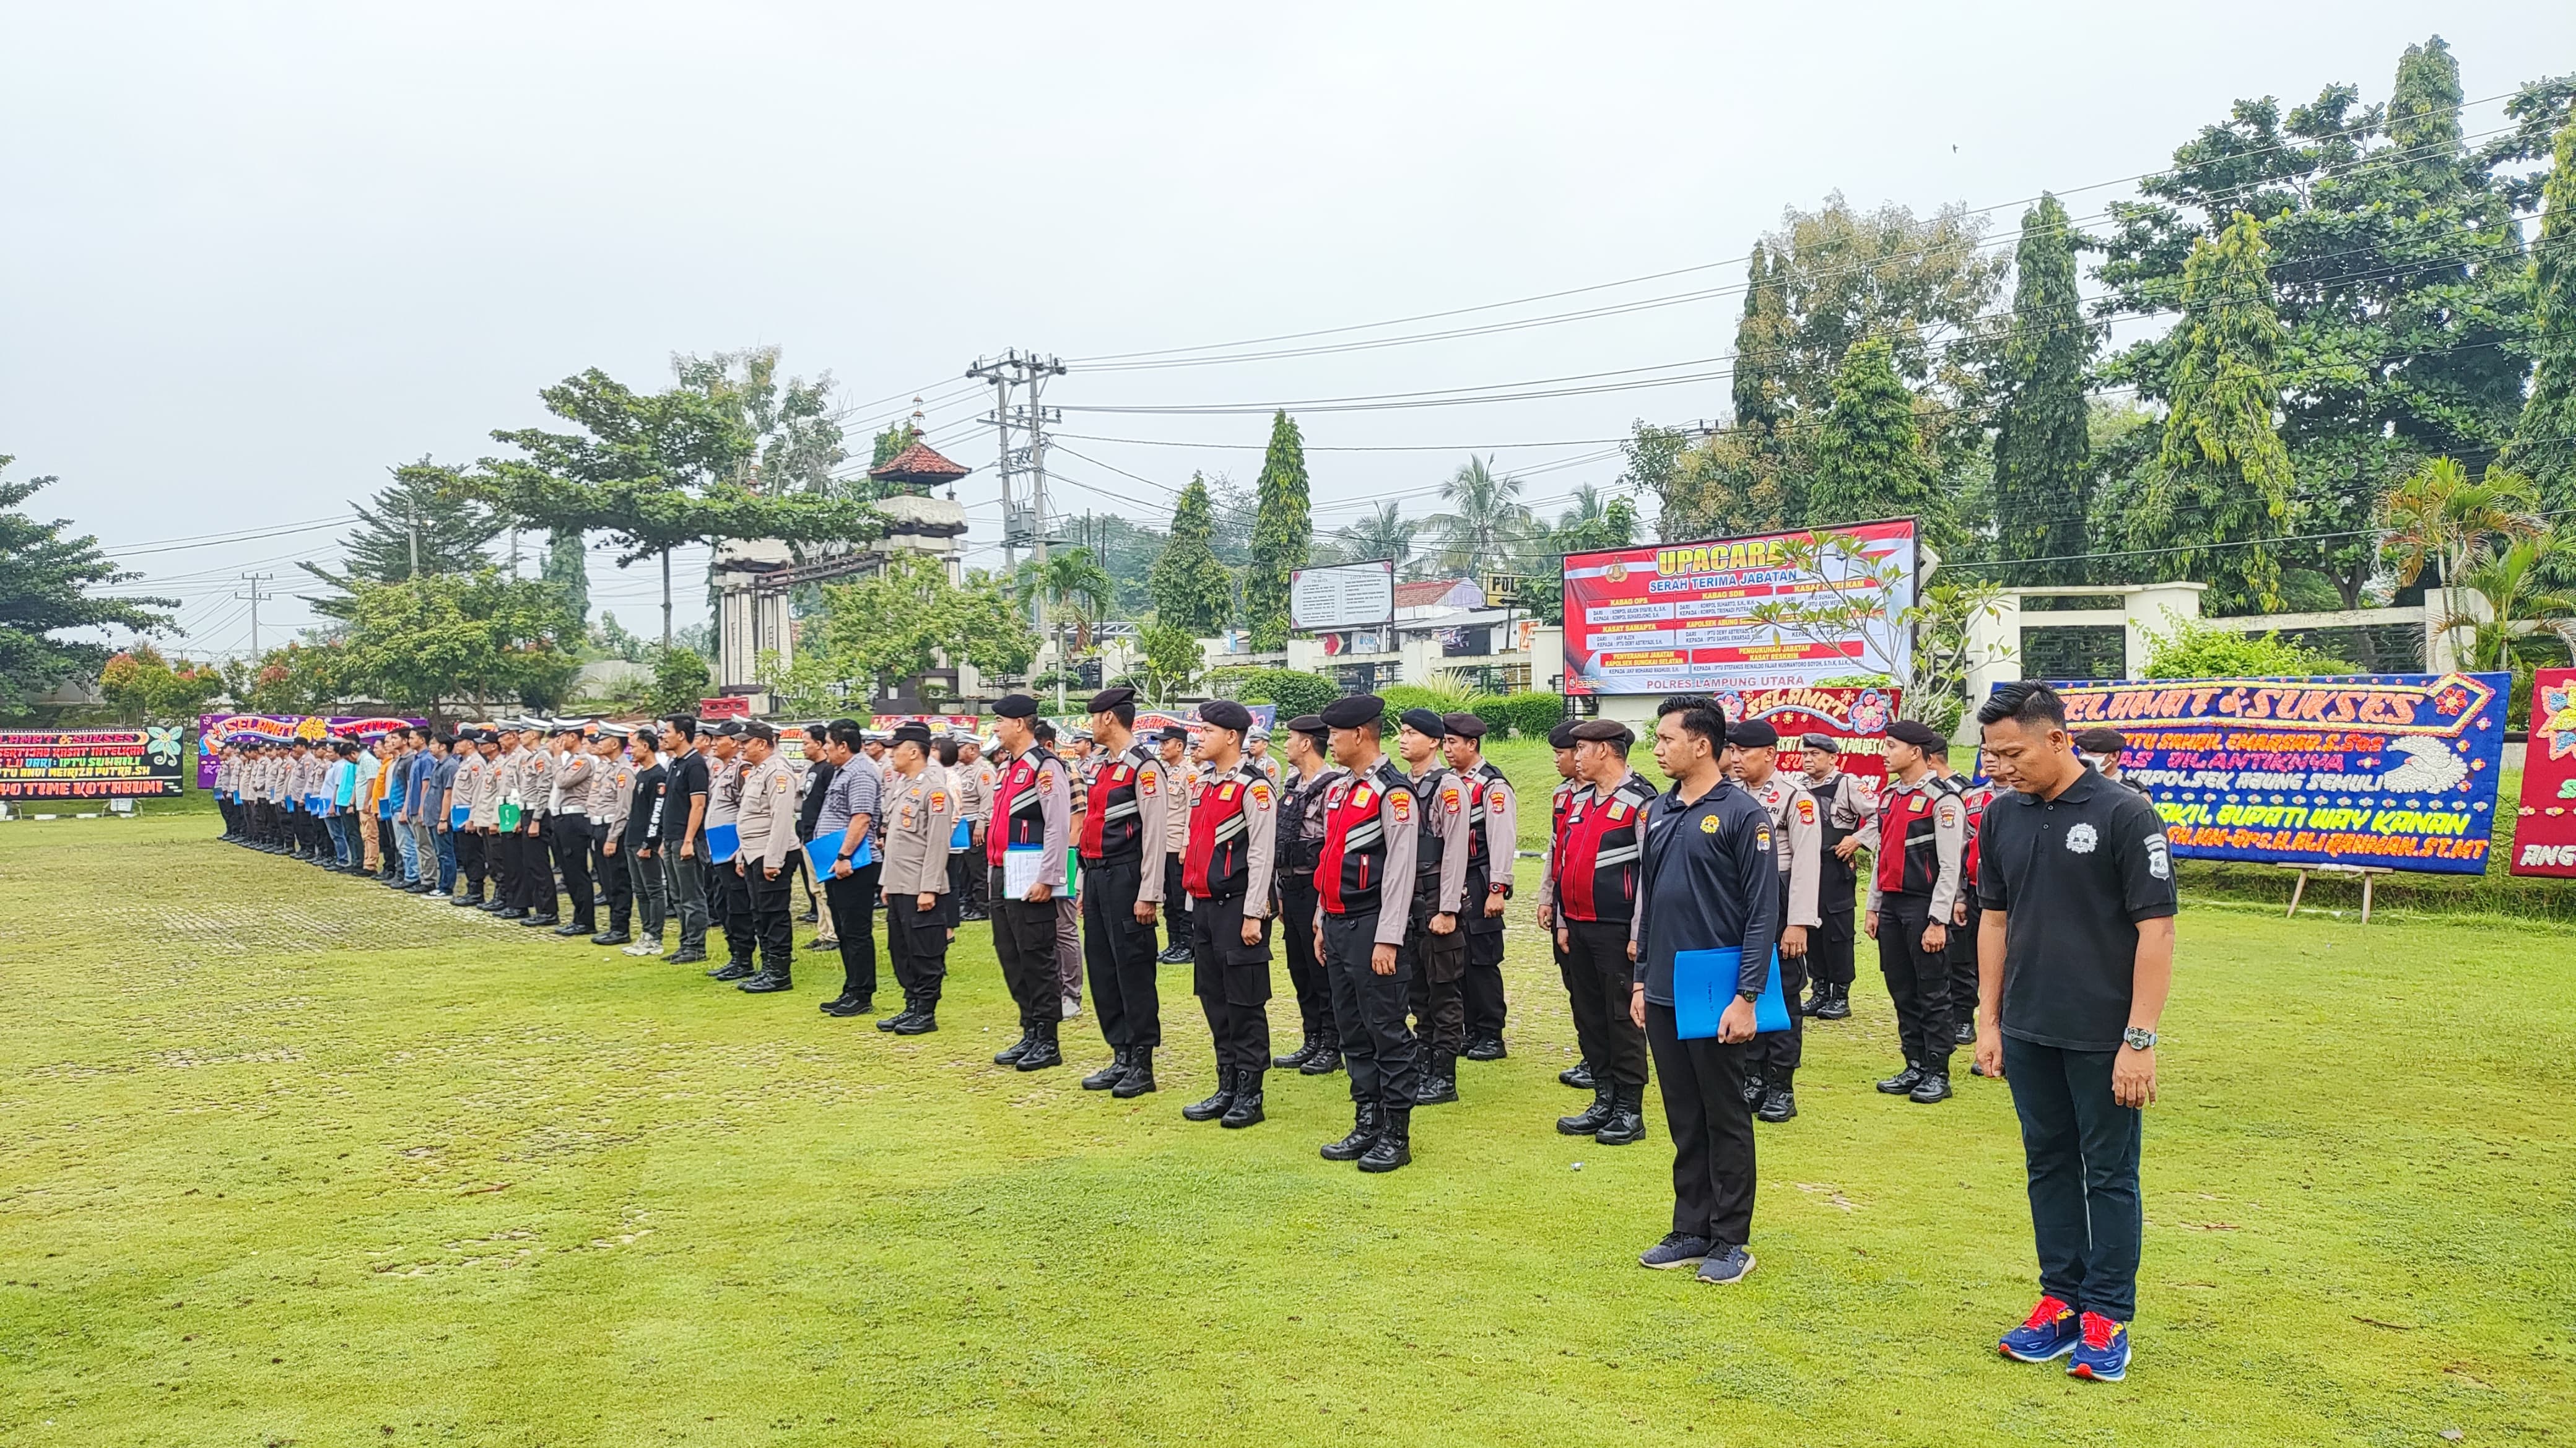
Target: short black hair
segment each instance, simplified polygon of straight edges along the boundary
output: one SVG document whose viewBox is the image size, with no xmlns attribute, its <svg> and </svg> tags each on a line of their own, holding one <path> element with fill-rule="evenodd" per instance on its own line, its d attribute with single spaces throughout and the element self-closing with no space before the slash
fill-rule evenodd
<svg viewBox="0 0 2576 1448">
<path fill-rule="evenodd" d="M 829 726 L 829 737 L 832 741 L 840 743 L 855 753 L 861 750 L 864 742 L 863 731 L 855 722 L 845 721 Z"/>
<path fill-rule="evenodd" d="M 937 741 L 937 757 L 942 766 L 955 766 L 960 756 L 960 743 L 954 739 L 944 738 Z"/>
<path fill-rule="evenodd" d="M 1977 710 L 1976 720 L 1982 726 L 2013 719 L 2025 727 L 2064 727 L 2066 720 L 2065 706 L 2061 695 L 2046 683 L 2039 681 L 2017 681 L 2001 684 Z"/>
<path fill-rule="evenodd" d="M 438 733 L 433 736 L 431 742 L 435 745 L 452 749 L 457 741 L 455 735 L 448 733 Z"/>
<path fill-rule="evenodd" d="M 1728 722 L 1723 705 L 1713 697 L 1703 694 L 1686 694 L 1668 697 L 1658 705 L 1657 717 L 1659 721 L 1669 715 L 1679 715 L 1680 728 L 1707 741 L 1714 752 L 1726 744 Z"/>
<path fill-rule="evenodd" d="M 675 714 L 663 720 L 684 740 L 695 735 L 698 731 L 698 722 L 695 717 L 683 714 Z"/>
<path fill-rule="evenodd" d="M 809 738 L 819 743 L 827 740 L 829 732 L 829 726 L 823 723 L 818 722 L 805 725 L 803 732 Z"/>
<path fill-rule="evenodd" d="M 1722 708 L 1711 696 L 1704 694 L 1677 694 L 1663 699 L 1657 706 L 1656 716 L 1659 721 L 1664 716 L 1698 707 L 1718 708 L 1722 715 Z"/>
<path fill-rule="evenodd" d="M 658 750 L 659 742 L 659 733 L 652 727 L 647 725 L 635 728 L 630 735 L 630 739 L 642 742 L 649 751 Z"/>
</svg>

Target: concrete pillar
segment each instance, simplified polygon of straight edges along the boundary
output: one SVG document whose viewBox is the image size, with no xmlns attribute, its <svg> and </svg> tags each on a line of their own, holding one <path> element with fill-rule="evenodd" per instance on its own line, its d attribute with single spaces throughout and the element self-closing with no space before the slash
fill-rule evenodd
<svg viewBox="0 0 2576 1448">
<path fill-rule="evenodd" d="M 1972 706 L 1963 713 L 1963 720 L 1972 717 L 1974 703 L 1982 701 L 1995 685 L 2021 678 L 2021 599 L 2012 593 L 1994 598 L 1991 607 L 1979 610 L 1967 621 L 1966 696 Z"/>
<path fill-rule="evenodd" d="M 2143 671 L 2151 644 L 2148 634 L 2167 634 L 2173 632 L 2176 620 L 2198 620 L 2201 616 L 2200 598 L 2207 584 L 2180 581 L 2139 588 L 2124 595 L 2124 678 L 2137 679 Z"/>
</svg>

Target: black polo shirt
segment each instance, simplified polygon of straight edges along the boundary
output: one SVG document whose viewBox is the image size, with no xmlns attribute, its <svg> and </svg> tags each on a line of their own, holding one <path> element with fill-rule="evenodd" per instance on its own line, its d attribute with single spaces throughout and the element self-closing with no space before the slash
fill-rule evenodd
<svg viewBox="0 0 2576 1448">
<path fill-rule="evenodd" d="M 1639 949 L 1631 977 L 1655 1004 L 1674 1004 L 1674 956 L 1684 950 L 1739 948 L 1742 953 L 1740 990 L 1758 993 L 1765 988 L 1779 927 L 1780 888 L 1769 812 L 1740 787 L 1722 781 L 1696 801 L 1685 805 L 1676 786 L 1650 803 L 1644 824 L 1635 929 Z"/>
<path fill-rule="evenodd" d="M 665 817 L 660 837 L 675 846 L 686 841 L 692 796 L 704 797 L 709 794 L 710 774 L 704 750 L 693 750 L 687 754 L 675 757 L 667 767 L 665 793 Z"/>
<path fill-rule="evenodd" d="M 2143 796 L 2085 769 L 2054 801 L 2006 789 L 1985 811 L 1978 841 L 1978 896 L 1982 909 L 2008 912 L 2001 1028 L 2009 1035 L 2040 1045 L 2086 1051 L 2117 1050 L 2130 1015 L 2139 921 L 2178 913 L 2170 854 L 2162 818 Z"/>
</svg>

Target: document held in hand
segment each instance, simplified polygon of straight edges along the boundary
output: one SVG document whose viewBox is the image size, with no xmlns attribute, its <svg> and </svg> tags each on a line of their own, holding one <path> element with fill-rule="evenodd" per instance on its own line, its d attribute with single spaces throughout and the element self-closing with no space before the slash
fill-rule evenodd
<svg viewBox="0 0 2576 1448">
<path fill-rule="evenodd" d="M 846 839 L 846 828 L 817 837 L 806 846 L 808 864 L 816 880 L 833 879 L 835 865 Z M 872 840 L 864 835 L 850 858 L 854 870 L 873 864 Z"/>
<path fill-rule="evenodd" d="M 1032 887 L 1042 880 L 1041 870 L 1042 844 L 1011 845 L 1005 852 L 1004 873 L 1004 892 L 1006 899 L 1024 900 Z"/>
<path fill-rule="evenodd" d="M 738 826 L 731 824 L 706 826 L 705 834 L 710 862 L 723 863 L 732 859 L 739 850 Z"/>
<path fill-rule="evenodd" d="M 1674 961 L 1674 986 L 1677 1039 L 1714 1039 L 1719 1033 L 1719 1018 L 1738 996 L 1742 960 L 1739 948 L 1677 951 Z M 1770 960 L 1765 988 L 1755 1004 L 1756 1033 L 1788 1030 L 1790 1026 L 1775 949 Z"/>
</svg>

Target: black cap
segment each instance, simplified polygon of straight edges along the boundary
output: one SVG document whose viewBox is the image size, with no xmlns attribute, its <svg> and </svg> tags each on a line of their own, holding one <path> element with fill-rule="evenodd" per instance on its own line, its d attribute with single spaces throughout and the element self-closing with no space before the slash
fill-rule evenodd
<svg viewBox="0 0 2576 1448">
<path fill-rule="evenodd" d="M 1760 748 L 1777 746 L 1779 736 L 1775 728 L 1765 721 L 1749 719 L 1732 726 L 1728 732 L 1728 741 L 1739 748 Z"/>
<path fill-rule="evenodd" d="M 1158 731 L 1157 740 L 1165 742 L 1177 741 L 1187 743 L 1190 733 L 1185 726 L 1178 724 L 1167 724 Z"/>
<path fill-rule="evenodd" d="M 1231 700 L 1217 699 L 1201 705 L 1198 710 L 1200 721 L 1211 726 L 1240 732 L 1250 729 L 1252 718 L 1250 711 L 1241 704 Z"/>
<path fill-rule="evenodd" d="M 1320 738 L 1329 734 L 1329 728 L 1320 715 L 1308 714 L 1295 717 L 1287 721 L 1284 727 L 1290 731 Z"/>
<path fill-rule="evenodd" d="M 711 731 L 719 737 L 736 738 L 742 737 L 747 731 L 747 727 L 742 720 L 724 720 Z"/>
<path fill-rule="evenodd" d="M 1037 699 L 1024 694 L 1010 694 L 993 704 L 992 711 L 998 718 L 1027 719 L 1037 716 L 1039 706 Z"/>
<path fill-rule="evenodd" d="M 1900 719 L 1890 724 L 1886 732 L 1888 738 L 1922 749 L 1928 749 L 1944 743 L 1942 737 L 1928 726 L 1914 720 Z"/>
<path fill-rule="evenodd" d="M 742 732 L 746 737 L 774 743 L 777 738 L 776 730 L 767 723 L 755 720 L 742 725 Z"/>
<path fill-rule="evenodd" d="M 1471 713 L 1455 712 L 1443 716 L 1442 721 L 1447 734 L 1470 739 L 1480 739 L 1487 734 L 1487 726 L 1484 720 Z"/>
<path fill-rule="evenodd" d="M 1440 715 L 1430 709 L 1417 707 L 1403 711 L 1399 717 L 1399 723 L 1435 740 L 1441 738 L 1446 732 L 1446 727 Z"/>
<path fill-rule="evenodd" d="M 1319 716 L 1328 729 L 1356 728 L 1382 719 L 1385 707 L 1381 698 L 1374 694 L 1363 694 L 1337 699 L 1319 711 Z"/>
<path fill-rule="evenodd" d="M 1122 705 L 1133 706 L 1137 691 L 1130 686 L 1112 686 L 1101 690 L 1091 697 L 1088 706 L 1089 712 L 1097 714 L 1110 711 Z"/>
<path fill-rule="evenodd" d="M 1628 726 L 1615 720 L 1594 717 L 1573 725 L 1570 730 L 1571 737 L 1577 740 L 1623 744 L 1632 743 L 1635 736 Z"/>
<path fill-rule="evenodd" d="M 892 733 L 891 740 L 896 744 L 910 742 L 927 748 L 931 741 L 931 733 L 926 725 L 916 721 L 899 725 Z"/>
<path fill-rule="evenodd" d="M 1553 749 L 1570 749 L 1578 738 L 1575 733 L 1576 721 L 1570 720 L 1562 720 L 1549 731 L 1547 739 Z"/>
<path fill-rule="evenodd" d="M 2118 730 L 2105 726 L 2097 726 L 2082 731 L 2074 736 L 2074 742 L 2078 748 L 2089 754 L 2102 755 L 2117 755 L 2126 748 L 2125 737 Z"/>
<path fill-rule="evenodd" d="M 1802 743 L 1806 749 L 1821 752 L 1839 754 L 1840 748 L 1838 741 L 1833 736 L 1820 732 L 1810 732 L 1803 736 Z"/>
</svg>

